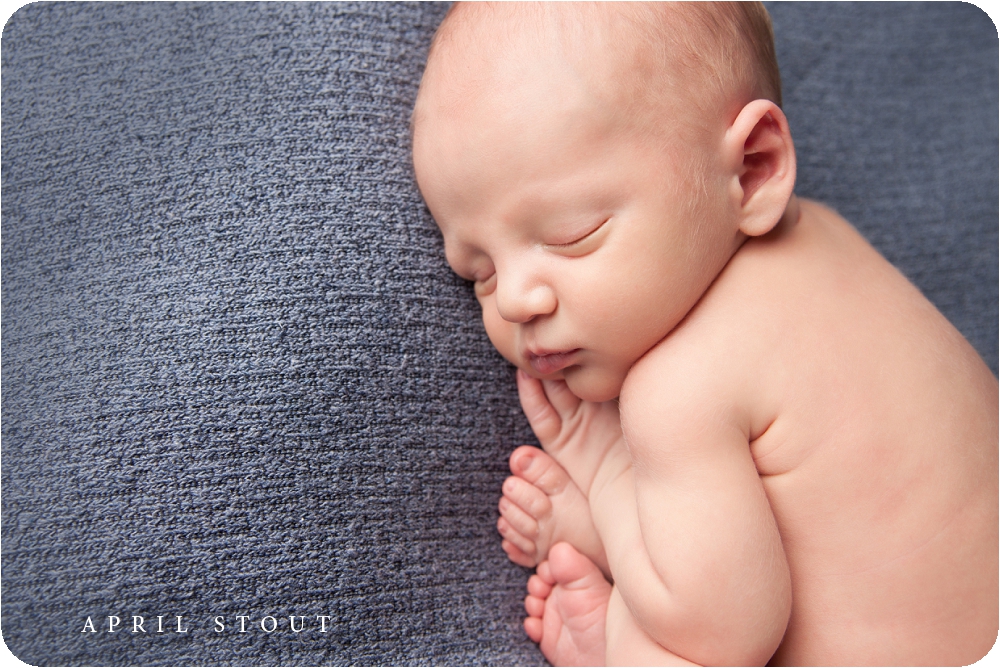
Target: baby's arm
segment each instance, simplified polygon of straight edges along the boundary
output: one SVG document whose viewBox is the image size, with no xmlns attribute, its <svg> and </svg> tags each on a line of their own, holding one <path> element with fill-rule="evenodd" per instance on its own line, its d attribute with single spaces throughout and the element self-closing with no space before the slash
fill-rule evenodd
<svg viewBox="0 0 1000 668">
<path fill-rule="evenodd" d="M 693 408 L 662 395 L 662 382 L 645 388 L 641 376 L 630 377 L 630 391 L 626 401 L 631 453 L 623 441 L 616 403 L 586 403 L 573 396 L 563 382 L 539 382 L 519 374 L 518 382 L 523 408 L 544 448 L 563 465 L 589 497 L 595 525 L 603 542 L 617 589 L 641 628 L 661 645 L 687 660 L 708 663 L 765 663 L 780 642 L 790 611 L 790 580 L 784 554 L 773 517 L 750 453 L 745 432 L 724 428 L 719 421 L 725 413 L 709 401 L 687 396 Z M 636 663 L 616 650 L 609 611 L 608 659 Z M 623 635 L 635 640 L 642 631 L 637 628 Z M 672 415 L 686 415 L 684 422 L 669 420 Z M 633 622 L 623 620 L 626 631 Z M 649 380 L 663 378 L 654 372 Z"/>
<path fill-rule="evenodd" d="M 594 478 L 590 498 L 594 521 L 603 541 L 615 583 L 640 626 L 662 646 L 684 658 L 702 664 L 764 664 L 780 644 L 791 609 L 790 575 L 776 523 L 749 449 L 749 435 L 739 416 L 707 383 L 701 393 L 689 375 L 682 384 L 671 383 L 652 359 L 633 368 L 621 400 L 629 465 L 623 465 L 621 456 L 609 456 Z"/>
</svg>

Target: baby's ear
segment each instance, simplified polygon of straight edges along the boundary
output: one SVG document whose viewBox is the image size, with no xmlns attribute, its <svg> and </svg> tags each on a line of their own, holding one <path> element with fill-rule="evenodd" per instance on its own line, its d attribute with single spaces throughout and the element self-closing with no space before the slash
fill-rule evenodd
<svg viewBox="0 0 1000 668">
<path fill-rule="evenodd" d="M 727 131 L 725 141 L 726 160 L 733 170 L 733 192 L 738 201 L 741 231 L 750 236 L 759 236 L 770 231 L 781 218 L 792 194 L 796 175 L 795 151 L 787 121 L 781 109 L 771 101 L 762 99 L 750 102 L 740 112 Z"/>
</svg>

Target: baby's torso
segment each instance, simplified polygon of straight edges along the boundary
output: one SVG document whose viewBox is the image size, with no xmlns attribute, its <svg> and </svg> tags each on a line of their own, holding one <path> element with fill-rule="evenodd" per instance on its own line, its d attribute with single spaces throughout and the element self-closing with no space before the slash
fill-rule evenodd
<svg viewBox="0 0 1000 668">
<path fill-rule="evenodd" d="M 705 373 L 721 375 L 729 380 L 731 409 L 745 414 L 752 454 L 779 527 L 792 575 L 793 608 L 788 630 L 773 662 L 803 664 L 969 663 L 990 649 L 997 634 L 997 485 L 998 397 L 996 380 L 970 345 L 908 281 L 876 252 L 837 214 L 816 204 L 803 201 L 800 220 L 765 238 L 748 241 L 681 325 L 648 355 L 668 367 L 673 356 L 697 356 Z"/>
</svg>

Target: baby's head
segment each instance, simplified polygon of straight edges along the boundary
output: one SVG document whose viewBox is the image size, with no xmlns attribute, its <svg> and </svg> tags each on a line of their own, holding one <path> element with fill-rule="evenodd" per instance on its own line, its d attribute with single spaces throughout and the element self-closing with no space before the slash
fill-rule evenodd
<svg viewBox="0 0 1000 668">
<path fill-rule="evenodd" d="M 414 164 L 420 189 L 443 234 L 448 262 L 459 275 L 474 281 L 489 339 L 507 359 L 536 378 L 565 378 L 574 394 L 598 402 L 616 397 L 631 366 L 679 323 L 746 239 L 769 232 L 783 215 L 796 177 L 793 146 L 780 104 L 780 86 L 767 13 L 759 5 L 694 3 L 484 4 L 455 5 L 435 37 L 414 111 Z"/>
</svg>

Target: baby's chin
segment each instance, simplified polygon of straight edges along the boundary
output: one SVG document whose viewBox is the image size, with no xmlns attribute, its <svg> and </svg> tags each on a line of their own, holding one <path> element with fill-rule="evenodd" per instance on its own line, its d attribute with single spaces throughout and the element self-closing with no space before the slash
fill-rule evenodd
<svg viewBox="0 0 1000 668">
<path fill-rule="evenodd" d="M 581 366 L 574 366 L 563 370 L 562 374 L 570 390 L 578 397 L 583 400 L 597 403 L 615 399 L 619 396 L 624 379 L 607 371 Z"/>
</svg>

